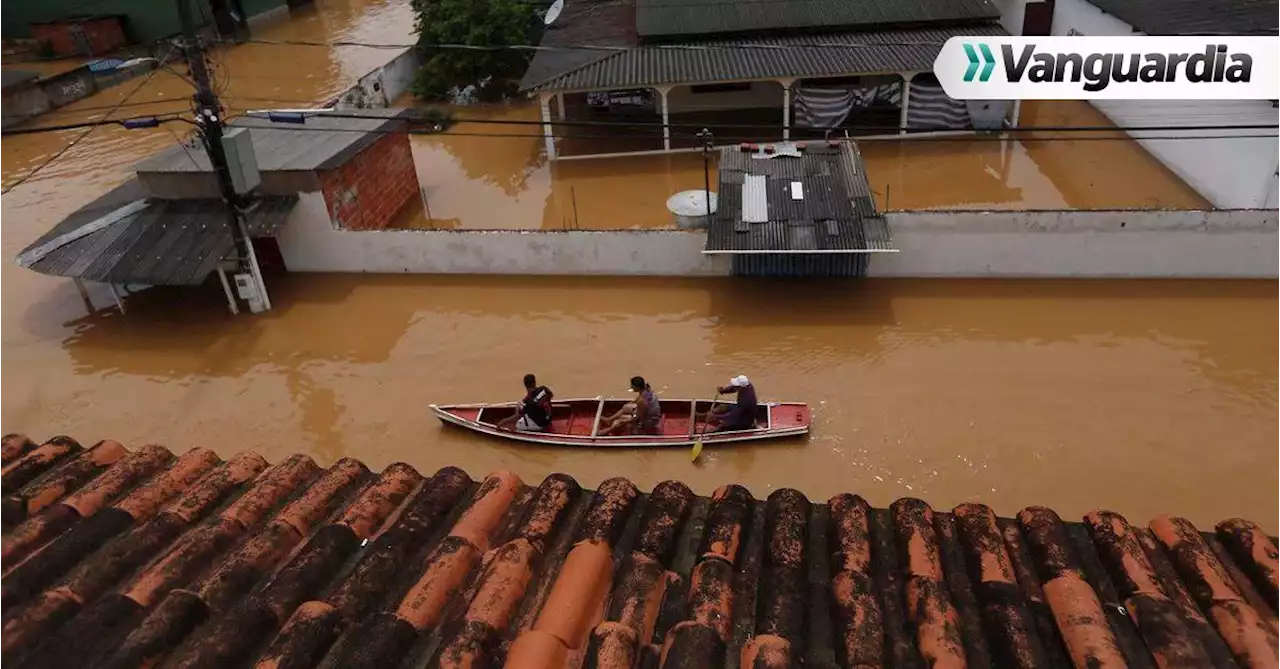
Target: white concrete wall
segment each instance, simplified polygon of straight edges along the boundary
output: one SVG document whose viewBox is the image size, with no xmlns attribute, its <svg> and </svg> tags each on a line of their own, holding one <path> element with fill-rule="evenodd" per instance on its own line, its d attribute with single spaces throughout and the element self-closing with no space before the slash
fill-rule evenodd
<svg viewBox="0 0 1280 669">
<path fill-rule="evenodd" d="M 1003 28 L 1011 35 L 1016 36 L 1021 35 L 1027 0 L 992 0 L 1000 12 L 1000 22 Z"/>
<path fill-rule="evenodd" d="M 931 212 L 900 212 L 887 214 L 898 254 L 874 256 L 870 264 L 870 275 L 886 277 L 958 277 L 1277 278 L 1279 239 L 1276 211 L 1194 211 Z"/>
<path fill-rule="evenodd" d="M 1131 132 L 1147 151 L 1219 209 L 1274 208 L 1278 161 L 1275 141 L 1250 137 L 1274 131 L 1260 129 L 1229 131 L 1186 130 L 1165 132 L 1137 131 Z M 1251 126 L 1266 125 L 1273 129 L 1280 125 L 1280 113 L 1266 101 L 1174 101 L 1100 100 L 1090 103 L 1118 126 L 1126 128 L 1157 127 Z M 1074 32 L 1089 36 L 1118 36 L 1138 34 L 1133 27 L 1084 0 L 1058 0 L 1054 12 L 1053 35 L 1068 35 Z M 1166 137 L 1203 137 L 1207 135 L 1213 138 L 1161 140 Z"/>
<path fill-rule="evenodd" d="M 485 231 L 415 230 L 350 231 L 333 229 L 321 196 L 317 193 L 304 193 L 278 238 L 287 269 L 298 272 L 468 274 L 716 276 L 728 274 L 728 259 L 702 255 L 705 238 L 703 233 L 678 230 L 628 231 Z"/>
<path fill-rule="evenodd" d="M 1265 126 L 1271 129 L 1151 131 L 1133 131 L 1140 145 L 1216 207 L 1225 209 L 1276 208 L 1274 198 L 1268 205 L 1268 195 L 1276 189 L 1278 156 L 1275 138 L 1259 138 L 1258 135 L 1274 134 L 1280 123 L 1280 112 L 1267 101 L 1178 101 L 1100 100 L 1091 103 L 1118 126 L 1131 128 L 1152 127 Z M 1206 139 L 1159 139 L 1180 136 Z"/>
<path fill-rule="evenodd" d="M 870 274 L 887 277 L 1220 277 L 1277 278 L 1279 240 L 1276 211 L 1197 212 L 1121 211 L 961 212 L 898 212 L 887 214 L 898 254 L 877 254 L 871 259 Z M 352 231 L 333 229 L 319 193 L 306 193 L 295 208 L 278 240 L 288 269 L 300 272 L 443 273 L 472 274 L 713 276 L 729 274 L 729 257 L 703 255 L 704 233 L 678 230 L 574 231 L 494 231 L 416 230 Z"/>
<path fill-rule="evenodd" d="M 418 65 L 417 53 L 412 49 L 404 49 L 384 65 L 365 74 L 357 83 L 338 97 L 335 107 L 340 110 L 351 109 L 387 108 L 409 88 Z"/>
<path fill-rule="evenodd" d="M 775 82 L 752 82 L 750 90 L 745 91 L 694 93 L 689 86 L 675 86 L 668 94 L 669 113 L 676 113 L 705 110 L 717 110 L 741 108 L 782 108 L 782 86 Z"/>
<path fill-rule="evenodd" d="M 1085 0 L 1056 0 L 1051 34 L 1055 36 L 1063 36 L 1077 33 L 1086 36 L 1120 36 L 1138 34 L 1129 24 L 1105 12 Z"/>
<path fill-rule="evenodd" d="M 392 104 L 409 89 L 419 65 L 417 54 L 413 49 L 408 49 L 383 67 L 383 86 L 388 104 Z"/>
</svg>

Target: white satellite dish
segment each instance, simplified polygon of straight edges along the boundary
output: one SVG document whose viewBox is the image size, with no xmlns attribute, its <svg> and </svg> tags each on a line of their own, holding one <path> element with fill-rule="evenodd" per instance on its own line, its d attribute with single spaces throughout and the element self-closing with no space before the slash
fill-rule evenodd
<svg viewBox="0 0 1280 669">
<path fill-rule="evenodd" d="M 560 15 L 564 6 L 564 0 L 556 0 L 548 9 L 544 17 L 544 25 L 550 26 Z"/>
</svg>

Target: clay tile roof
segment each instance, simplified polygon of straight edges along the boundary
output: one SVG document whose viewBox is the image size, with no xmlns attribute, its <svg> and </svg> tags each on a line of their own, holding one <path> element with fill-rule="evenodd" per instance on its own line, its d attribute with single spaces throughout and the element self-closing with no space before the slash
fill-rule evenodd
<svg viewBox="0 0 1280 669">
<path fill-rule="evenodd" d="M 761 500 L 741 486 L 727 485 L 702 498 L 674 480 L 643 491 L 624 478 L 610 479 L 591 492 L 563 473 L 528 482 L 508 471 L 475 479 L 452 467 L 424 476 L 401 462 L 376 472 L 349 458 L 326 467 L 300 455 L 271 466 L 251 451 L 223 461 L 206 448 L 175 454 L 155 445 L 129 450 L 109 440 L 87 448 L 65 436 L 38 443 L 20 435 L 6 436 L 2 662 L 11 667 L 539 667 L 704 667 L 756 669 L 795 667 L 1274 667 L 1277 654 L 1277 541 L 1254 523 L 1234 517 L 1204 530 L 1175 515 L 1138 525 L 1108 510 L 1066 520 L 1048 508 L 1030 507 L 1007 519 L 978 503 L 936 510 L 920 499 L 902 499 L 881 510 L 851 492 L 821 502 L 784 488 Z"/>
</svg>

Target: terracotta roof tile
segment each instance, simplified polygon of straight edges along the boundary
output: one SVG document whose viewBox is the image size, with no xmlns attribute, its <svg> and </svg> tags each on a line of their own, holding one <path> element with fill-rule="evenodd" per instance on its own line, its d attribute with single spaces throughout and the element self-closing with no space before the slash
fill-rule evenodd
<svg viewBox="0 0 1280 669">
<path fill-rule="evenodd" d="M 176 458 L 158 446 L 128 452 L 108 441 L 87 450 L 65 437 L 37 446 L 20 434 L 5 437 L 6 513 L 28 514 L 5 533 L 3 660 L 19 667 L 379 667 L 383 666 L 612 668 L 709 666 L 720 668 L 986 666 L 1011 667 L 1276 667 L 1277 555 L 1274 540 L 1252 522 L 1233 518 L 1204 533 L 1184 519 L 1164 516 L 1145 528 L 1104 510 L 1072 523 L 1039 506 L 1004 519 L 984 505 L 964 504 L 947 513 L 911 498 L 878 510 L 851 493 L 818 504 L 787 488 L 759 501 L 741 486 L 726 486 L 701 499 L 680 482 L 664 482 L 646 494 L 621 477 L 586 492 L 570 477 L 557 473 L 532 486 L 503 471 L 478 482 L 450 467 L 425 479 L 406 464 L 393 464 L 376 475 L 349 458 L 322 471 L 309 457 L 294 456 L 273 467 L 249 452 L 220 463 L 212 452 L 198 448 Z"/>
</svg>

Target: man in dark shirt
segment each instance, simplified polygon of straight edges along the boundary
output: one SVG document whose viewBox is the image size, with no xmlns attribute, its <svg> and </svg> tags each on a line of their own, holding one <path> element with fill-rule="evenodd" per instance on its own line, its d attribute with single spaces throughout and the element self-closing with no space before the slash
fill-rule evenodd
<svg viewBox="0 0 1280 669">
<path fill-rule="evenodd" d="M 497 424 L 498 429 L 513 431 L 536 432 L 546 432 L 551 426 L 551 402 L 554 394 L 548 387 L 538 385 L 534 374 L 526 374 L 522 380 L 527 393 L 519 404 L 515 413 Z"/>
<path fill-rule="evenodd" d="M 724 432 L 755 429 L 758 406 L 757 392 L 746 375 L 740 375 L 731 379 L 729 385 L 717 389 L 720 395 L 737 394 L 737 403 L 732 405 L 719 405 L 711 412 L 709 418 L 713 423 L 710 432 Z"/>
</svg>

